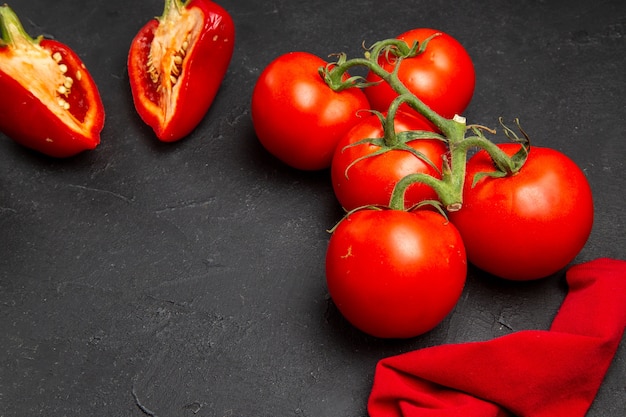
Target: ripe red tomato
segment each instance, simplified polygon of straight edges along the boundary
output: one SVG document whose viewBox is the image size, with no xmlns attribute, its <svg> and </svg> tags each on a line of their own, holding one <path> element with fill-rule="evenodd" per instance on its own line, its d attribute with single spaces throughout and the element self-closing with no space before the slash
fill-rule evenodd
<svg viewBox="0 0 626 417">
<path fill-rule="evenodd" d="M 475 70 L 470 56 L 463 46 L 451 36 L 434 29 L 420 28 L 411 30 L 397 37 L 412 46 L 415 41 L 421 42 L 436 33 L 442 33 L 428 42 L 425 52 L 414 57 L 402 60 L 398 72 L 398 76 L 401 82 L 416 96 L 434 111 L 446 118 L 452 118 L 456 114 L 461 115 L 470 103 L 475 87 Z M 397 95 L 387 83 L 383 82 L 365 89 L 365 93 L 373 109 L 386 112 L 390 103 Z M 390 73 L 395 65 L 395 60 L 387 58 L 383 53 L 379 60 L 379 64 Z M 367 76 L 367 80 L 372 82 L 381 81 L 379 77 L 370 72 Z"/>
<path fill-rule="evenodd" d="M 411 141 L 406 144 L 428 158 L 438 169 L 434 168 L 407 150 L 394 149 L 378 155 L 373 155 L 381 150 L 380 146 L 367 143 L 354 146 L 348 146 L 366 138 L 380 138 L 384 136 L 382 124 L 376 115 L 371 114 L 356 125 L 339 141 L 331 165 L 331 178 L 335 194 L 342 207 L 348 211 L 368 205 L 387 206 L 396 183 L 407 175 L 420 172 L 439 178 L 443 162 L 442 155 L 447 152 L 447 145 L 442 141 L 435 139 L 420 139 Z M 432 188 L 424 184 L 416 183 L 408 188 L 405 195 L 405 206 L 410 207 L 424 200 L 437 200 L 437 194 Z M 397 112 L 394 124 L 396 132 L 412 130 L 422 130 L 433 131 L 429 123 L 407 113 Z M 367 157 L 353 164 L 356 159 Z"/>
<path fill-rule="evenodd" d="M 363 92 L 357 88 L 351 88 L 338 92 L 333 91 L 318 73 L 318 68 L 328 65 L 320 58 L 307 52 L 291 52 L 278 57 L 265 68 L 255 86 L 252 97 L 252 119 L 258 139 L 269 152 L 288 165 L 301 170 L 318 170 L 330 167 L 332 156 L 339 139 L 359 120 L 358 111 L 369 108 L 369 104 Z"/>
<path fill-rule="evenodd" d="M 493 163 L 485 151 L 480 151 L 468 161 L 463 206 L 458 212 L 450 213 L 450 218 L 460 231 L 466 245 L 469 261 L 485 271 L 497 276 L 512 280 L 528 280 L 542 278 L 557 272 L 573 260 L 585 244 L 591 232 L 593 221 L 593 203 L 591 189 L 583 172 L 574 162 L 562 153 L 548 148 L 532 147 L 526 162 L 517 174 L 503 178 L 482 178 L 472 187 L 473 178 L 476 173 L 494 171 Z M 502 143 L 501 148 L 511 155 L 519 149 L 519 145 Z"/>
<path fill-rule="evenodd" d="M 431 330 L 441 322 L 457 303 L 465 283 L 467 269 L 465 249 L 460 235 L 454 225 L 438 213 L 424 210 L 409 212 L 397 210 L 367 210 L 353 211 L 338 225 L 330 239 L 326 257 L 326 275 L 328 288 L 331 298 L 339 310 L 350 323 L 362 331 L 376 337 L 387 338 L 407 338 L 416 336 Z"/>
</svg>

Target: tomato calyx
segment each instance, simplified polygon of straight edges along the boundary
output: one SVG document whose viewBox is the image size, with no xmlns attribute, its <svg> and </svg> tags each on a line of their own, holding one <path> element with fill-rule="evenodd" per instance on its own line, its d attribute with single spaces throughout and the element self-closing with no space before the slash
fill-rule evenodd
<svg viewBox="0 0 626 417">
<path fill-rule="evenodd" d="M 431 167 L 440 175 L 440 168 L 424 154 L 413 147 L 409 146 L 409 142 L 416 140 L 436 140 L 445 141 L 445 137 L 435 132 L 426 130 L 413 130 L 397 132 L 394 121 L 400 106 L 404 100 L 405 96 L 399 96 L 391 105 L 386 115 L 374 110 L 367 110 L 377 117 L 383 128 L 383 137 L 366 138 L 350 144 L 343 148 L 342 151 L 348 148 L 366 144 L 377 146 L 378 150 L 355 159 L 345 169 L 344 175 L 348 178 L 348 172 L 352 166 L 366 159 L 378 156 L 391 151 L 405 151 L 410 153 Z"/>
<path fill-rule="evenodd" d="M 369 49 L 365 48 L 364 57 L 348 59 L 345 53 L 334 54 L 338 59 L 319 69 L 320 74 L 332 90 L 339 91 L 348 88 L 367 88 L 380 82 L 369 83 L 364 77 L 356 76 L 345 78 L 345 74 L 354 67 L 364 67 L 381 78 L 382 82 L 388 83 L 406 102 L 409 106 L 425 117 L 446 136 L 458 128 L 431 109 L 419 99 L 413 95 L 409 89 L 398 79 L 398 72 L 403 60 L 417 56 L 425 52 L 430 41 L 441 34 L 437 32 L 421 42 L 415 42 L 410 46 L 403 40 L 392 38 L 376 42 Z M 380 58 L 395 62 L 393 71 L 389 72 L 380 65 Z"/>
<path fill-rule="evenodd" d="M 448 215 L 442 206 L 440 201 L 436 200 L 424 200 L 411 207 L 406 208 L 402 203 L 400 206 L 391 205 L 373 205 L 373 204 L 357 207 L 346 212 L 342 218 L 332 227 L 325 231 L 330 234 L 333 234 L 339 225 L 347 219 L 353 214 L 360 211 L 384 211 L 389 210 L 410 212 L 422 210 L 426 210 L 427 207 L 437 212 L 446 219 L 448 219 Z"/>
<path fill-rule="evenodd" d="M 382 55 L 389 62 L 397 62 L 403 59 L 414 57 L 425 52 L 428 42 L 435 37 L 440 35 L 440 33 L 435 33 L 422 42 L 416 42 L 410 46 L 404 41 L 397 39 L 388 39 L 376 42 L 372 46 L 368 48 L 364 46 L 364 58 L 348 59 L 346 53 L 338 53 L 329 55 L 337 57 L 336 62 L 332 62 L 323 67 L 319 67 L 319 73 L 327 84 L 335 91 L 341 91 L 345 89 L 355 87 L 364 88 L 380 83 L 378 82 L 368 82 L 364 77 L 360 76 L 344 77 L 350 68 L 357 66 L 365 66 L 377 74 L 386 82 L 390 82 L 387 72 L 382 69 L 378 64 L 378 60 Z"/>
<path fill-rule="evenodd" d="M 389 210 L 390 208 L 385 206 L 373 205 L 366 205 L 359 207 L 355 208 L 346 212 L 342 218 L 332 227 L 325 231 L 330 234 L 333 234 L 339 225 L 344 221 L 352 214 L 359 211 L 368 210 L 380 211 L 385 210 Z"/>
<path fill-rule="evenodd" d="M 482 147 L 488 151 L 497 171 L 481 172 L 476 173 L 472 179 L 472 188 L 481 179 L 485 177 L 496 178 L 500 178 L 515 175 L 521 170 L 527 159 L 531 149 L 529 136 L 522 128 L 517 117 L 514 121 L 523 137 L 518 136 L 517 133 L 504 124 L 502 117 L 500 117 L 499 122 L 503 129 L 506 136 L 510 141 L 520 145 L 519 150 L 510 157 L 502 152 L 498 147 L 489 145 Z M 474 125 L 469 128 L 479 137 L 484 137 L 482 130 L 486 130 L 495 134 L 495 130 L 488 129 L 483 126 Z"/>
</svg>

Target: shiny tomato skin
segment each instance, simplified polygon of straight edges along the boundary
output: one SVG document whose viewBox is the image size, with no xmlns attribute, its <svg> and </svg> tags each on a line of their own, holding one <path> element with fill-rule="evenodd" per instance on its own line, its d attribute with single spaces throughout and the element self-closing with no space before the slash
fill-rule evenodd
<svg viewBox="0 0 626 417">
<path fill-rule="evenodd" d="M 463 205 L 459 211 L 450 213 L 450 218 L 460 231 L 466 245 L 469 262 L 489 273 L 502 278 L 521 281 L 543 278 L 562 270 L 574 259 L 584 246 L 592 229 L 594 214 L 592 192 L 584 173 L 575 163 L 564 154 L 549 148 L 531 147 L 527 162 L 516 175 L 503 178 L 483 178 L 472 188 L 472 179 L 477 172 L 487 172 L 495 170 L 490 158 L 484 151 L 477 152 L 468 162 Z M 501 148 L 511 155 L 519 149 L 519 144 L 500 144 Z"/>
<path fill-rule="evenodd" d="M 430 36 L 437 33 L 441 33 L 428 42 L 425 52 L 417 56 L 403 60 L 400 65 L 398 76 L 401 82 L 415 95 L 434 111 L 446 118 L 452 118 L 456 114 L 461 115 L 468 106 L 474 93 L 475 83 L 475 70 L 471 57 L 461 43 L 450 35 L 431 28 L 417 28 L 401 34 L 396 38 L 403 40 L 411 47 L 415 41 L 422 42 Z M 397 95 L 387 83 L 380 83 L 374 86 L 366 88 L 365 92 L 373 109 L 386 112 L 390 103 Z M 378 61 L 388 72 L 393 70 L 395 63 L 390 61 L 383 55 Z M 379 81 L 379 77 L 370 72 L 367 76 L 367 80 L 372 82 Z"/>
<path fill-rule="evenodd" d="M 332 156 L 338 141 L 360 118 L 358 110 L 369 109 L 369 104 L 363 92 L 357 88 L 350 88 L 337 93 L 330 89 L 319 74 L 318 69 L 327 65 L 323 59 L 307 52 L 292 52 L 280 56 L 270 63 L 261 74 L 253 90 L 251 109 L 255 132 L 262 145 L 277 158 L 293 168 L 304 170 L 318 170 L 330 167 Z"/>
<path fill-rule="evenodd" d="M 457 229 L 439 213 L 423 210 L 411 212 L 396 210 L 367 210 L 353 211 L 339 224 L 330 238 L 326 258 L 326 278 L 330 296 L 340 312 L 353 326 L 370 335 L 381 338 L 409 338 L 428 332 L 438 325 L 450 312 L 458 301 L 465 283 L 467 270 L 466 255 L 463 243 Z"/>
<path fill-rule="evenodd" d="M 377 116 L 371 114 L 353 127 L 338 143 L 331 165 L 331 179 L 335 194 L 342 207 L 348 211 L 368 205 L 387 206 L 396 183 L 407 175 L 420 172 L 439 178 L 443 162 L 442 156 L 448 151 L 445 142 L 435 139 L 422 139 L 410 141 L 409 146 L 426 156 L 437 168 L 436 169 L 406 150 L 391 150 L 379 155 L 374 156 L 372 154 L 380 150 L 380 146 L 369 144 L 349 146 L 365 138 L 379 138 L 384 136 L 383 128 Z M 437 200 L 437 193 L 425 184 L 415 183 L 408 188 L 405 195 L 405 206 L 410 207 L 424 200 Z M 396 132 L 411 130 L 421 130 L 432 131 L 431 126 L 423 120 L 403 112 L 397 112 L 394 124 Z M 352 162 L 366 155 L 372 155 L 355 163 Z"/>
</svg>

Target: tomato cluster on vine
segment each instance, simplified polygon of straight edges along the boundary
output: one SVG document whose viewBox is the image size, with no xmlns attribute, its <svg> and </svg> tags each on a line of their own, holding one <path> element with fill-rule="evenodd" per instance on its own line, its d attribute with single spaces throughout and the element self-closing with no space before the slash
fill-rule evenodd
<svg viewBox="0 0 626 417">
<path fill-rule="evenodd" d="M 379 338 L 409 338 L 432 330 L 452 311 L 464 288 L 469 263 L 492 275 L 511 280 L 531 280 L 549 277 L 566 267 L 584 247 L 593 226 L 593 197 L 583 171 L 567 156 L 553 149 L 531 146 L 529 138 L 516 120 L 519 134 L 499 121 L 509 143 L 496 143 L 487 137 L 497 132 L 480 124 L 468 124 L 462 115 L 472 99 L 475 87 L 475 71 L 471 57 L 459 41 L 442 31 L 420 28 L 373 44 L 360 59 L 337 53 L 330 63 L 308 52 L 293 52 L 278 57 L 262 71 L 252 95 L 252 119 L 258 139 L 269 152 L 293 168 L 305 170 L 329 170 L 335 196 L 347 213 L 332 230 L 326 255 L 326 278 L 329 294 L 342 315 L 357 328 Z M 367 76 L 350 76 L 348 72 L 357 67 L 365 68 Z"/>
</svg>

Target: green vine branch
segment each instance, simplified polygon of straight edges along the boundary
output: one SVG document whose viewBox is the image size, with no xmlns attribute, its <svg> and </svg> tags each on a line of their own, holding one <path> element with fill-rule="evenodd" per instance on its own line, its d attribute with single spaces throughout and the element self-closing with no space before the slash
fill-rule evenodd
<svg viewBox="0 0 626 417">
<path fill-rule="evenodd" d="M 432 166 L 437 166 L 406 143 L 413 140 L 426 139 L 438 139 L 446 142 L 449 152 L 445 157 L 440 179 L 427 174 L 417 173 L 409 175 L 397 182 L 388 206 L 393 209 L 405 210 L 404 195 L 409 185 L 420 182 L 434 189 L 438 196 L 441 205 L 448 211 L 460 210 L 462 206 L 468 152 L 473 148 L 484 149 L 493 160 L 496 171 L 478 174 L 472 179 L 474 183 L 485 176 L 494 177 L 503 177 L 517 173 L 526 161 L 530 148 L 530 140 L 516 118 L 515 123 L 523 136 L 519 136 L 499 119 L 507 139 L 520 144 L 520 150 L 510 157 L 483 133 L 495 134 L 495 130 L 477 124 L 467 125 L 465 118 L 458 115 L 451 119 L 444 118 L 434 111 L 408 89 L 398 77 L 398 72 L 403 60 L 417 56 L 427 49 L 429 41 L 440 34 L 436 33 L 422 42 L 409 45 L 404 41 L 396 39 L 388 39 L 374 43 L 370 48 L 365 50 L 364 57 L 349 59 L 345 53 L 336 54 L 337 60 L 319 69 L 320 75 L 332 90 L 341 91 L 347 88 L 367 88 L 380 82 L 386 82 L 398 95 L 391 104 L 385 116 L 378 112 L 374 112 L 380 119 L 384 132 L 384 138 L 366 138 L 349 146 L 356 146 L 367 143 L 382 147 L 379 151 L 366 157 L 372 157 L 394 149 L 408 151 Z M 420 131 L 396 132 L 394 120 L 400 105 L 404 103 L 423 116 L 437 128 L 439 133 Z M 348 72 L 357 67 L 362 67 L 379 77 L 381 81 L 373 83 L 360 76 L 347 76 Z M 382 58 L 394 63 L 391 73 L 384 69 L 379 63 Z M 365 158 L 354 160 L 345 171 L 346 177 L 350 167 Z"/>
</svg>

